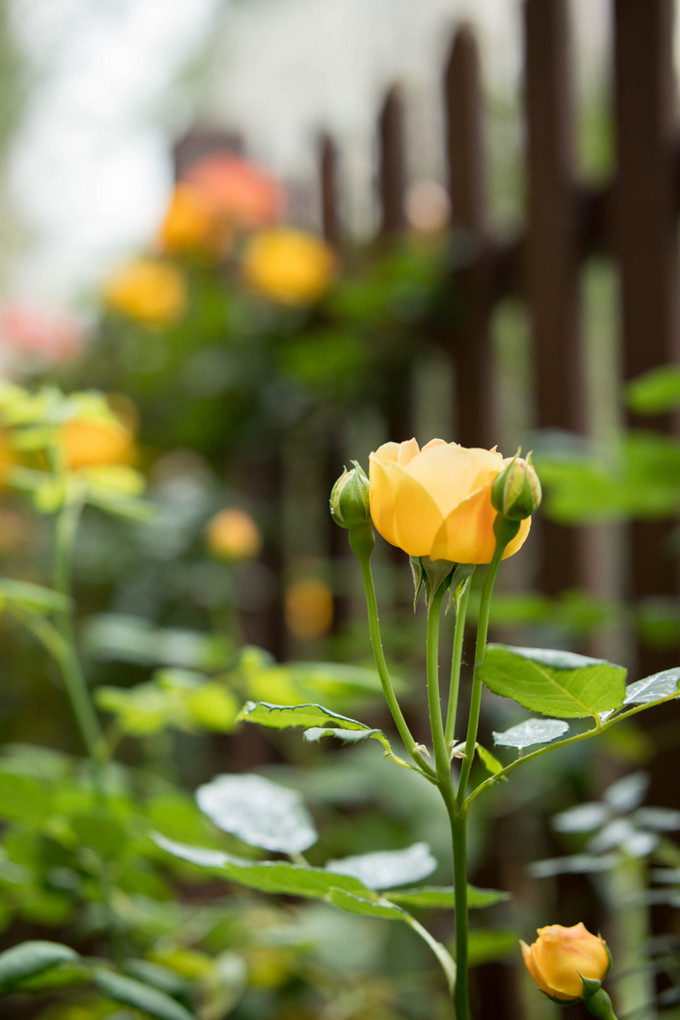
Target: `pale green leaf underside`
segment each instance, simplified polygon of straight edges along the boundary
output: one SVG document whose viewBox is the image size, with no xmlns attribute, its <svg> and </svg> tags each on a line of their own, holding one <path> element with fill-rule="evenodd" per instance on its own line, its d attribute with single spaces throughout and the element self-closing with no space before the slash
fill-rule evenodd
<svg viewBox="0 0 680 1020">
<path fill-rule="evenodd" d="M 624 705 L 641 704 L 647 704 L 662 700 L 679 695 L 678 687 L 680 682 L 680 667 L 676 667 L 652 675 L 631 684 L 626 689 Z"/>
<path fill-rule="evenodd" d="M 394 851 L 381 851 L 359 855 L 348 856 L 342 859 L 330 860 L 326 863 L 326 869 L 332 872 L 356 877 L 369 889 L 378 890 L 387 889 L 412 883 L 428 876 L 436 869 L 437 863 L 427 844 L 420 842 L 402 850 Z"/>
<path fill-rule="evenodd" d="M 219 775 L 197 790 L 196 797 L 199 807 L 218 827 L 251 845 L 272 851 L 291 854 L 302 852 L 317 841 L 318 834 L 298 792 L 270 781 L 256 774 Z"/>
<path fill-rule="evenodd" d="M 511 698 L 527 709 L 560 718 L 581 718 L 615 710 L 622 706 L 625 694 L 625 669 L 609 662 L 565 652 L 542 649 L 516 648 L 493 644 L 488 646 L 486 659 L 479 669 L 481 678 L 494 693 Z"/>
<path fill-rule="evenodd" d="M 569 730 L 569 725 L 562 720 L 548 719 L 530 719 L 501 732 L 493 732 L 494 743 L 499 746 L 512 747 L 521 750 L 534 745 L 548 743 L 557 739 Z"/>
</svg>

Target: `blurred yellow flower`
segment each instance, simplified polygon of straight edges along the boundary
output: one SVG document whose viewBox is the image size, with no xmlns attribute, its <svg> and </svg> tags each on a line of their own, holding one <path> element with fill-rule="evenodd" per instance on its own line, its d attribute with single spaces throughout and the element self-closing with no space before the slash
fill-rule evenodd
<svg viewBox="0 0 680 1020">
<path fill-rule="evenodd" d="M 183 274 L 175 266 L 153 259 L 139 258 L 118 269 L 106 282 L 103 289 L 104 300 L 110 308 L 130 318 L 148 325 L 170 326 L 182 316 L 186 306 L 187 290 Z"/>
<path fill-rule="evenodd" d="M 454 563 L 477 564 L 490 563 L 495 549 L 494 521 L 497 515 L 491 501 L 491 491 L 494 479 L 514 458 L 504 459 L 496 450 L 470 449 L 435 438 L 420 450 L 416 439 L 400 443 L 387 443 L 371 454 L 369 460 L 369 492 L 372 521 L 377 530 L 386 540 L 414 557 L 426 556 L 433 560 L 444 560 Z M 506 547 L 503 558 L 513 555 L 524 543 L 530 528 L 530 518 L 521 521 L 518 534 Z"/>
<path fill-rule="evenodd" d="M 244 510 L 236 508 L 229 508 L 219 512 L 208 521 L 206 528 L 206 541 L 209 551 L 217 558 L 230 562 L 253 559 L 258 555 L 262 547 L 262 538 L 259 529 L 251 516 Z"/>
<path fill-rule="evenodd" d="M 582 977 L 602 981 L 607 973 L 611 963 L 610 955 L 606 944 L 602 938 L 591 933 L 580 923 L 571 927 L 565 927 L 557 924 L 538 929 L 538 939 L 529 947 L 524 941 L 520 942 L 525 964 L 538 988 L 552 998 L 564 1001 L 573 1001 L 583 997 Z"/>
<path fill-rule="evenodd" d="M 273 300 L 289 304 L 304 304 L 311 303 L 321 297 L 331 284 L 335 269 L 335 260 L 330 247 L 321 239 L 297 230 L 278 228 L 260 232 L 252 237 L 244 252 L 242 266 L 244 277 L 253 288 Z"/>
<path fill-rule="evenodd" d="M 73 418 L 65 422 L 61 429 L 61 439 L 66 465 L 69 470 L 76 471 L 89 468 L 131 463 L 135 454 L 132 430 L 119 419 L 103 420 Z"/>
<path fill-rule="evenodd" d="M 192 252 L 212 256 L 216 256 L 225 250 L 230 239 L 230 232 L 214 203 L 198 189 L 186 183 L 179 183 L 174 189 L 159 230 L 158 239 L 161 250 L 170 253 Z"/>
<path fill-rule="evenodd" d="M 303 640 L 312 640 L 323 636 L 328 632 L 333 621 L 333 602 L 331 590 L 325 582 L 316 578 L 301 578 L 291 582 L 285 591 L 284 612 L 287 627 L 294 636 Z"/>
</svg>

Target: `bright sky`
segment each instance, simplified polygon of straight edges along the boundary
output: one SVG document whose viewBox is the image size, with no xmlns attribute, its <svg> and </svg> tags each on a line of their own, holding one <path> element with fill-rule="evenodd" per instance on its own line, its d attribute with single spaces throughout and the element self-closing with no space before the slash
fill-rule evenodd
<svg viewBox="0 0 680 1020">
<path fill-rule="evenodd" d="M 207 119 L 246 134 L 249 154 L 286 178 L 299 178 L 313 171 L 315 131 L 326 124 L 344 141 L 350 183 L 366 192 L 372 171 L 372 132 L 377 104 L 386 85 L 397 79 L 404 83 L 415 114 L 409 127 L 425 167 L 434 173 L 441 158 L 437 121 L 440 69 L 454 23 L 464 17 L 477 25 L 487 86 L 514 101 L 521 64 L 521 0 L 289 0 L 12 0 L 16 35 L 37 79 L 9 168 L 12 198 L 33 234 L 31 249 L 17 262 L 12 282 L 15 295 L 44 300 L 69 299 L 87 293 L 117 257 L 125 257 L 154 233 L 170 187 L 169 149 L 173 136 L 191 121 L 195 103 Z M 213 39 L 216 14 L 223 13 L 221 35 L 200 89 L 180 87 L 176 81 Z M 601 36 L 608 0 L 577 0 L 574 9 L 589 16 L 582 42 Z M 433 130 L 427 125 L 424 110 L 432 110 Z"/>
</svg>

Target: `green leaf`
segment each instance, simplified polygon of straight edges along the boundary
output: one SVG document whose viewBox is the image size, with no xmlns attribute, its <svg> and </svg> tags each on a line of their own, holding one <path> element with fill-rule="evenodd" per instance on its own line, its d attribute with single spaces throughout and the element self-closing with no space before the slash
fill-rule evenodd
<svg viewBox="0 0 680 1020">
<path fill-rule="evenodd" d="M 427 844 L 420 842 L 400 851 L 383 851 L 351 856 L 326 862 L 326 869 L 335 873 L 350 875 L 356 877 L 367 887 L 374 890 L 385 889 L 418 881 L 430 874 L 436 869 L 437 863 Z"/>
<path fill-rule="evenodd" d="M 325 900 L 332 889 L 340 889 L 358 896 L 369 896 L 374 895 L 356 878 L 333 873 L 324 869 L 308 867 L 281 861 L 256 863 L 219 851 L 182 844 L 166 838 L 159 834 L 154 834 L 153 838 L 158 846 L 177 857 L 190 863 L 217 871 L 226 879 L 268 893 Z"/>
<path fill-rule="evenodd" d="M 494 755 L 480 744 L 478 742 L 475 746 L 481 760 L 487 770 L 491 775 L 495 775 L 501 771 L 502 765 Z"/>
<path fill-rule="evenodd" d="M 0 989 L 5 990 L 19 985 L 24 981 L 63 963 L 71 963 L 81 959 L 76 951 L 65 945 L 46 941 L 35 940 L 22 943 L 7 950 L 0 954 Z"/>
<path fill-rule="evenodd" d="M 429 908 L 446 909 L 453 908 L 455 903 L 454 887 L 429 887 L 425 886 L 417 888 L 385 892 L 385 897 L 392 901 L 410 908 Z M 507 892 L 493 889 L 482 889 L 468 884 L 467 896 L 469 908 L 481 908 L 489 906 L 508 900 L 510 896 Z"/>
<path fill-rule="evenodd" d="M 0 602 L 5 601 L 22 609 L 37 613 L 44 614 L 55 612 L 68 612 L 70 605 L 70 599 L 61 593 L 34 583 L 10 579 L 1 579 L 0 584 Z"/>
<path fill-rule="evenodd" d="M 338 889 L 332 889 L 328 898 L 333 905 L 343 910 L 354 913 L 391 920 L 409 921 L 410 915 L 400 907 L 381 897 L 366 898 Z"/>
<path fill-rule="evenodd" d="M 102 968 L 95 970 L 94 978 L 96 985 L 102 993 L 115 1001 L 120 1002 L 139 1010 L 158 1020 L 195 1020 L 194 1016 L 174 999 L 157 989 L 133 979 Z"/>
<path fill-rule="evenodd" d="M 511 698 L 527 709 L 562 718 L 581 718 L 615 710 L 622 706 L 625 694 L 625 669 L 609 662 L 562 651 L 530 648 L 514 648 L 493 644 L 488 646 L 486 658 L 480 669 L 481 678 L 494 693 Z"/>
<path fill-rule="evenodd" d="M 316 830 L 298 792 L 270 781 L 256 774 L 220 775 L 197 789 L 196 798 L 200 808 L 219 828 L 236 836 L 250 845 L 282 853 L 299 853 L 314 844 L 318 838 Z"/>
<path fill-rule="evenodd" d="M 366 727 L 362 729 L 345 729 L 338 727 L 313 727 L 304 731 L 303 739 L 309 742 L 315 742 L 324 737 L 332 736 L 348 743 L 357 743 L 369 739 L 375 739 L 383 746 L 386 756 L 402 767 L 418 772 L 421 771 L 394 753 L 388 740 L 384 733 L 380 730 Z"/>
<path fill-rule="evenodd" d="M 651 370 L 631 381 L 627 387 L 626 398 L 628 406 L 635 412 L 639 414 L 655 414 L 669 411 L 680 404 L 680 367 L 673 365 L 659 367 Z"/>
<path fill-rule="evenodd" d="M 680 682 L 680 667 L 676 667 L 651 675 L 627 686 L 623 705 L 648 704 L 679 696 L 678 686 Z"/>
<path fill-rule="evenodd" d="M 569 725 L 562 720 L 548 719 L 529 719 L 502 732 L 493 732 L 494 744 L 501 746 L 512 747 L 522 750 L 530 746 L 548 743 L 557 739 L 569 730 Z"/>
<path fill-rule="evenodd" d="M 264 702 L 247 702 L 241 712 L 241 717 L 248 722 L 279 729 L 295 727 L 321 727 L 336 726 L 345 730 L 360 730 L 365 731 L 369 729 L 365 724 L 338 714 L 317 704 L 281 705 Z"/>
</svg>

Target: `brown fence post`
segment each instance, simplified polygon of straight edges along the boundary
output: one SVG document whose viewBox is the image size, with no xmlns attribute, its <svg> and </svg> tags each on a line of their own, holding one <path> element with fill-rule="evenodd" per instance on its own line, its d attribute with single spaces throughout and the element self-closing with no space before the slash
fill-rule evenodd
<svg viewBox="0 0 680 1020">
<path fill-rule="evenodd" d="M 336 145 L 331 137 L 327 133 L 323 133 L 320 138 L 319 143 L 320 208 L 322 232 L 325 239 L 336 251 L 339 247 L 341 230 L 338 203 L 338 158 Z"/>
<path fill-rule="evenodd" d="M 525 0 L 525 82 L 528 137 L 528 217 L 525 272 L 533 342 L 537 427 L 582 431 L 584 424 L 584 384 L 580 328 L 578 225 L 576 191 L 573 173 L 573 127 L 568 10 L 566 0 Z M 573 531 L 543 520 L 543 588 L 549 595 L 582 582 L 581 536 Z"/>
<path fill-rule="evenodd" d="M 675 90 L 673 74 L 673 29 L 674 7 L 672 0 L 648 0 L 642 5 L 632 0 L 615 0 L 615 111 L 618 167 L 614 193 L 613 243 L 621 280 L 623 377 L 627 381 L 652 367 L 678 359 L 678 299 L 677 198 L 674 192 L 675 121 Z M 668 547 L 668 525 L 642 521 L 632 528 L 630 598 L 637 599 L 652 595 L 675 595 L 678 589 L 676 559 Z M 640 667 L 650 673 L 677 662 L 679 650 L 666 649 L 660 652 L 642 648 Z M 670 431 L 669 417 L 643 418 L 629 415 L 630 426 Z"/>
<path fill-rule="evenodd" d="M 451 225 L 460 235 L 460 243 L 467 248 L 468 262 L 456 272 L 455 285 L 460 291 L 460 316 L 453 327 L 452 350 L 455 366 L 456 440 L 466 446 L 493 446 L 498 440 L 494 411 L 495 406 L 489 324 L 492 302 L 489 286 L 489 260 L 486 248 L 486 178 L 483 145 L 483 121 L 479 61 L 475 37 L 469 27 L 462 27 L 455 36 L 444 77 L 445 135 L 449 193 L 451 200 Z"/>
</svg>

